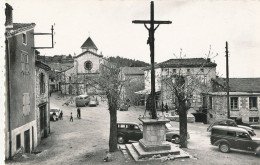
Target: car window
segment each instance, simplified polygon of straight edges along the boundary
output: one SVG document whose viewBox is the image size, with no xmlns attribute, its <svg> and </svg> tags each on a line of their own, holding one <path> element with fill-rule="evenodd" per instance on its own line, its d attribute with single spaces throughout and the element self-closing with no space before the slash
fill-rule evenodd
<svg viewBox="0 0 260 165">
<path fill-rule="evenodd" d="M 129 125 L 129 129 L 133 130 L 134 129 L 134 125 Z"/>
<path fill-rule="evenodd" d="M 136 124 L 134 127 L 135 130 L 139 130 L 140 129 Z"/>
<path fill-rule="evenodd" d="M 229 131 L 228 130 L 227 135 L 232 136 L 236 136 L 236 132 L 233 132 Z"/>
<path fill-rule="evenodd" d="M 246 133 L 237 132 L 237 137 L 246 139 L 250 138 L 250 135 Z"/>
<path fill-rule="evenodd" d="M 126 128 L 126 125 L 122 124 L 120 124 L 119 123 L 118 128 Z"/>
</svg>

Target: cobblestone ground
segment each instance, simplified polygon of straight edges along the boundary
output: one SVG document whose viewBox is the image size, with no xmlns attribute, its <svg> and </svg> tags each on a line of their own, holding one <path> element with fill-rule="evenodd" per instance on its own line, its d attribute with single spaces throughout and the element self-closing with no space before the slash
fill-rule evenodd
<svg viewBox="0 0 260 165">
<path fill-rule="evenodd" d="M 62 98 L 58 97 L 57 93 L 53 93 L 51 97 L 51 107 L 58 107 L 64 112 L 64 119 L 56 122 L 51 122 L 51 133 L 48 138 L 43 139 L 40 144 L 35 150 L 40 152 L 37 154 L 17 155 L 13 161 L 6 161 L 7 164 L 76 164 L 113 164 L 117 165 L 126 164 L 187 164 L 241 164 L 252 165 L 260 164 L 260 158 L 255 157 L 252 153 L 237 151 L 233 151 L 230 153 L 226 154 L 219 152 L 217 147 L 210 145 L 209 137 L 209 133 L 205 131 L 208 125 L 200 123 L 189 123 L 188 127 L 190 135 L 190 139 L 188 145 L 188 149 L 184 149 L 194 157 L 191 159 L 184 159 L 162 162 L 158 161 L 146 162 L 141 162 L 137 163 L 133 161 L 129 155 L 124 155 L 119 151 L 112 154 L 113 162 L 103 162 L 103 158 L 105 157 L 105 153 L 108 149 L 109 127 L 109 111 L 108 113 L 106 102 L 102 102 L 96 107 L 85 107 L 81 108 L 81 119 L 76 119 L 76 108 L 74 103 L 67 106 L 61 106 L 68 98 Z M 139 122 L 138 117 L 144 114 L 143 107 L 130 107 L 128 111 L 118 111 L 118 121 L 132 121 Z M 69 118 L 71 112 L 73 113 L 74 121 L 70 123 Z M 170 123 L 176 127 L 178 127 L 178 122 L 172 122 Z M 256 129 L 257 136 L 260 137 L 260 131 Z"/>
</svg>

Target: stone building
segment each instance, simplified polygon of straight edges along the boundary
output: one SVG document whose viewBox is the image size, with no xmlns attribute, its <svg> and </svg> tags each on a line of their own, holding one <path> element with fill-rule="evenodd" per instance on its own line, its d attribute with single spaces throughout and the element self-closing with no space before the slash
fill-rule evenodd
<svg viewBox="0 0 260 165">
<path fill-rule="evenodd" d="M 73 57 L 74 61 L 73 66 L 67 69 L 62 71 L 61 90 L 63 94 L 70 94 L 74 95 L 85 94 L 98 94 L 103 92 L 97 88 L 99 87 L 95 87 L 92 82 L 88 82 L 89 78 L 93 77 L 97 77 L 100 73 L 101 66 L 104 65 L 112 65 L 105 59 L 104 59 L 102 54 L 97 54 L 97 50 L 98 50 L 96 46 L 90 37 L 88 37 L 88 38 L 83 44 L 81 47 L 83 52 L 78 55 Z"/>
<path fill-rule="evenodd" d="M 6 64 L 7 68 L 6 79 L 7 104 L 6 111 L 6 125 L 5 130 L 6 152 L 5 157 L 7 158 L 12 156 L 21 150 L 24 152 L 31 152 L 36 145 L 37 137 L 36 129 L 37 125 L 35 118 L 35 99 L 34 95 L 35 89 L 35 50 L 33 49 L 34 45 L 34 31 L 35 23 L 13 23 L 13 17 L 12 12 L 13 8 L 8 4 L 6 4 L 6 21 L 5 25 L 6 29 L 5 33 L 6 41 Z"/>
<path fill-rule="evenodd" d="M 191 107 L 197 112 L 202 105 L 202 96 L 200 92 L 211 91 L 211 79 L 216 77 L 216 64 L 209 59 L 199 58 L 185 58 L 183 59 L 171 59 L 155 65 L 155 81 L 156 103 L 156 107 L 161 109 L 161 102 L 167 103 L 170 109 L 174 109 L 175 105 L 174 104 L 175 100 L 169 87 L 164 81 L 165 79 L 170 77 L 173 75 L 183 75 L 188 79 L 190 78 L 200 82 L 196 89 L 193 93 L 193 98 L 191 102 L 192 103 Z M 142 94 L 146 94 L 146 98 L 149 93 L 150 95 L 151 83 L 151 71 L 150 67 L 144 68 L 145 74 L 145 90 L 136 93 Z"/>
<path fill-rule="evenodd" d="M 136 94 L 135 92 L 142 90 L 144 90 L 144 73 L 143 68 L 145 67 L 121 67 L 120 70 L 121 70 L 120 75 L 123 81 L 126 81 L 126 83 L 123 87 L 120 94 L 121 101 L 125 103 L 126 102 L 132 105 L 144 105 L 144 97 L 145 96 Z"/>
<path fill-rule="evenodd" d="M 5 159 L 9 158 L 20 152 L 29 153 L 38 145 L 40 141 L 38 129 L 39 121 L 39 108 L 45 104 L 45 103 L 49 105 L 48 84 L 47 79 L 44 79 L 45 84 L 44 85 L 45 92 L 41 96 L 36 94 L 38 91 L 39 76 L 35 74 L 43 73 L 46 78 L 48 78 L 48 66 L 42 63 L 36 62 L 35 57 L 37 53 L 35 46 L 34 32 L 35 24 L 33 23 L 13 23 L 13 8 L 8 4 L 6 4 L 5 14 L 6 12 L 5 33 L 5 38 L 6 54 L 5 58 L 6 64 L 6 91 L 7 95 L 6 99 L 5 128 Z M 47 107 L 44 114 L 46 119 L 45 128 L 49 127 L 48 118 L 49 112 Z"/>
<path fill-rule="evenodd" d="M 230 118 L 235 120 L 240 119 L 246 123 L 260 123 L 260 78 L 229 78 L 230 93 L 229 100 Z M 210 123 L 214 122 L 214 121 L 227 118 L 227 93 L 225 92 L 226 88 L 226 82 L 224 78 L 218 78 L 214 80 L 213 79 L 214 89 L 215 92 L 206 93 L 204 99 L 204 106 L 207 111 L 207 121 Z"/>
<path fill-rule="evenodd" d="M 49 73 L 48 73 L 51 69 L 49 66 L 40 61 L 36 61 L 35 63 L 36 67 L 36 79 L 35 88 L 36 86 L 35 93 L 35 99 L 36 109 L 35 107 L 36 112 L 37 132 L 37 140 L 36 144 L 38 145 L 41 139 L 47 137 L 50 132 L 50 115 L 49 117 L 50 112 L 50 108 L 49 89 Z"/>
</svg>

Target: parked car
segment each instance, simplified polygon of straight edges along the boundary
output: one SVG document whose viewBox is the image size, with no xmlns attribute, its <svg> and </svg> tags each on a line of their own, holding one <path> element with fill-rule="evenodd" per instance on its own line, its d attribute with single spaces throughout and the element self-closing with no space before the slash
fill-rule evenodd
<svg viewBox="0 0 260 165">
<path fill-rule="evenodd" d="M 75 101 L 76 107 L 78 107 L 87 106 L 89 104 L 90 100 L 90 96 L 88 95 L 78 95 L 80 96 L 76 96 Z"/>
<path fill-rule="evenodd" d="M 234 120 L 230 119 L 226 119 L 218 121 L 217 121 L 211 124 L 207 129 L 208 132 L 210 132 L 213 126 L 219 125 L 226 126 L 230 126 L 242 128 L 246 130 L 250 133 L 251 136 L 255 136 L 256 135 L 253 128 L 242 125 L 237 125 L 237 124 Z"/>
<path fill-rule="evenodd" d="M 142 124 L 137 123 L 133 122 L 118 122 L 117 125 L 117 140 L 119 144 L 122 144 L 127 142 L 130 140 L 138 141 L 139 140 L 143 138 L 143 128 Z M 166 140 L 174 143 L 179 144 L 180 142 L 180 137 L 179 130 L 173 127 L 170 123 L 166 123 Z M 188 133 L 187 137 L 188 139 L 190 138 L 189 133 Z"/>
<path fill-rule="evenodd" d="M 224 153 L 230 152 L 230 150 L 231 148 L 236 149 L 250 151 L 252 151 L 259 155 L 260 153 L 260 138 L 256 138 L 251 136 L 250 135 L 245 129 L 237 127 L 227 126 L 221 126 L 217 125 L 212 127 L 210 140 L 212 145 L 218 146 L 220 151 Z"/>
<path fill-rule="evenodd" d="M 95 96 L 91 97 L 89 102 L 88 105 L 91 106 L 95 106 L 99 105 L 99 101 L 98 101 L 97 97 L 93 97 Z"/>
<path fill-rule="evenodd" d="M 119 110 L 122 111 L 127 111 L 129 107 L 130 106 L 126 103 L 124 103 L 120 105 Z"/>
<path fill-rule="evenodd" d="M 53 121 L 57 121 L 59 118 L 60 113 L 60 109 L 58 108 L 51 108 L 50 111 L 50 120 Z"/>
</svg>

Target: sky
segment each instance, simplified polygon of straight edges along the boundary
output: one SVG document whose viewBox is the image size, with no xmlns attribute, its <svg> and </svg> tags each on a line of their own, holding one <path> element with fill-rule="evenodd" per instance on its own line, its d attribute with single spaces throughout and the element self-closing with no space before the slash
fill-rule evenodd
<svg viewBox="0 0 260 165">
<path fill-rule="evenodd" d="M 210 56 L 217 64 L 217 72 L 219 76 L 226 77 L 225 43 L 228 42 L 229 46 L 229 77 L 260 77 L 260 21 L 259 17 L 260 13 L 260 0 L 248 1 L 244 0 L 232 1 L 216 1 L 212 0 L 198 1 L 186 1 L 154 0 L 155 12 L 155 20 L 167 20 L 172 21 L 172 24 L 159 26 L 155 33 L 155 62 L 159 63 L 170 59 L 182 57 L 189 58 L 206 58 L 211 50 Z M 82 52 L 80 47 L 89 36 L 90 36 L 98 48 L 98 53 L 102 53 L 105 57 L 110 56 L 118 56 L 142 61 L 150 63 L 150 52 L 148 44 L 147 46 L 148 33 L 147 29 L 141 24 L 133 24 L 132 20 L 146 20 L 150 19 L 150 1 L 144 0 L 110 0 L 106 1 L 98 0 L 43 0 L 39 1 L 31 0 L 6 0 L 13 8 L 13 18 L 15 23 L 36 23 L 35 32 L 50 32 L 51 25 L 54 25 L 54 29 L 55 33 L 54 37 L 55 43 L 54 49 L 40 49 L 42 55 L 50 56 L 63 54 L 68 55 L 78 54 Z M 36 38 L 36 46 L 49 46 L 51 42 L 50 38 L 41 36 Z"/>
</svg>

